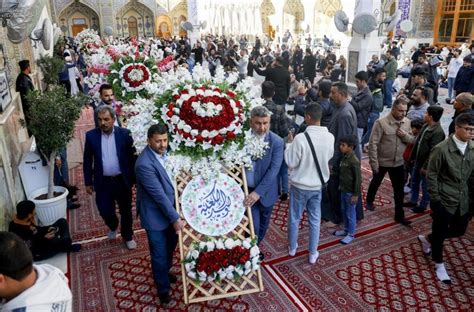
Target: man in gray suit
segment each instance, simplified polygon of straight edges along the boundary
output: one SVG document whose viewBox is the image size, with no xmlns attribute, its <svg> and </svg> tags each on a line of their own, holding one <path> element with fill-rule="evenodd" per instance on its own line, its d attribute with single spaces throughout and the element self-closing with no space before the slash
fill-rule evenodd
<svg viewBox="0 0 474 312">
<path fill-rule="evenodd" d="M 179 217 L 174 205 L 174 189 L 172 179 L 165 166 L 167 160 L 168 138 L 168 130 L 166 125 L 153 125 L 147 131 L 148 145 L 137 159 L 135 167 L 137 191 L 137 207 L 142 227 L 146 230 L 151 255 L 152 269 L 160 300 L 162 304 L 168 304 L 171 299 L 169 295 L 170 283 L 176 282 L 176 277 L 169 273 L 172 266 L 173 253 L 176 247 L 178 238 L 177 234 L 183 227 L 183 220 Z"/>
</svg>

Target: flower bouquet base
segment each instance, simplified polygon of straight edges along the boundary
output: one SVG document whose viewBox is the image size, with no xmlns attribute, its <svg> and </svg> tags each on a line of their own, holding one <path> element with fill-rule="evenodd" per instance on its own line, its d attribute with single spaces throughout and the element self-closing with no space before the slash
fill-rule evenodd
<svg viewBox="0 0 474 312">
<path fill-rule="evenodd" d="M 260 292 L 264 290 L 261 270 L 257 264 L 257 268 L 252 267 L 243 274 L 233 275 L 225 277 L 225 273 L 221 270 L 221 277 L 204 279 L 205 281 L 191 278 L 187 273 L 186 262 L 189 258 L 189 254 L 193 252 L 193 246 L 199 245 L 204 246 L 210 243 L 207 236 L 195 230 L 191 227 L 187 223 L 179 235 L 180 258 L 181 260 L 183 287 L 184 291 L 184 302 L 187 304 L 238 296 L 253 293 Z M 242 252 L 242 256 L 246 253 L 244 247 L 234 246 L 235 242 L 240 241 L 250 249 L 249 242 L 252 239 L 252 246 L 256 239 L 251 212 L 251 208 L 248 207 L 239 225 L 233 230 L 224 236 L 229 237 L 233 246 L 228 247 L 226 252 Z M 188 183 L 192 180 L 192 176 L 188 173 L 181 172 L 175 179 L 176 208 L 181 217 L 183 213 L 180 205 L 181 201 L 181 196 Z M 237 170 L 226 170 L 226 174 L 233 179 L 243 188 L 245 195 L 248 195 L 248 190 L 244 167 Z M 245 270 L 244 262 L 247 262 L 247 268 L 252 261 L 243 258 L 242 267 L 233 271 Z M 217 244 L 212 244 L 213 253 L 215 254 L 217 249 Z M 218 240 L 225 241 L 225 237 Z M 224 248 L 220 250 L 224 253 Z"/>
</svg>

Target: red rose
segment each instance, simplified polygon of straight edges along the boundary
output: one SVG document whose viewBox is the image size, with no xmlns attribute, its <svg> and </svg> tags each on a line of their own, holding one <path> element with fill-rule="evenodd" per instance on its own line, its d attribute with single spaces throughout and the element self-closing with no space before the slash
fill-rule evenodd
<svg viewBox="0 0 474 312">
<path fill-rule="evenodd" d="M 224 137 L 220 135 L 218 135 L 214 137 L 212 141 L 213 144 L 216 145 L 222 144 L 223 140 L 224 142 Z"/>
<path fill-rule="evenodd" d="M 166 114 L 170 119 L 174 114 L 173 111 L 169 110 Z"/>
<path fill-rule="evenodd" d="M 227 139 L 231 140 L 235 139 L 236 135 L 234 132 L 230 131 L 231 132 L 227 132 L 226 137 L 227 135 Z"/>
</svg>

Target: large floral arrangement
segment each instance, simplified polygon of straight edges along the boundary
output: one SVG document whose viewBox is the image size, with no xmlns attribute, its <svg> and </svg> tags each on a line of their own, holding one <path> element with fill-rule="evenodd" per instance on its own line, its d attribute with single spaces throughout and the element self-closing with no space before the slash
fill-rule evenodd
<svg viewBox="0 0 474 312">
<path fill-rule="evenodd" d="M 81 48 L 85 49 L 88 53 L 96 49 L 100 48 L 103 43 L 100 37 L 97 32 L 91 29 L 85 29 L 76 35 L 75 40 L 76 45 L 80 48 Z"/>
<path fill-rule="evenodd" d="M 125 102 L 127 102 L 140 96 L 145 98 L 149 96 L 147 89 L 147 85 L 151 83 L 153 75 L 157 72 L 157 68 L 153 59 L 145 57 L 126 56 L 128 57 L 123 57 L 110 66 L 110 73 L 108 76 L 108 81 L 113 87 L 115 96 Z"/>
<path fill-rule="evenodd" d="M 228 238 L 215 240 L 197 242 L 193 243 L 184 260 L 185 267 L 187 276 L 198 282 L 213 281 L 221 281 L 225 279 L 231 280 L 238 279 L 251 273 L 256 271 L 260 266 L 261 261 L 259 257 L 260 253 L 256 239 L 247 238 L 243 240 Z"/>
<path fill-rule="evenodd" d="M 221 150 L 233 141 L 241 139 L 244 125 L 246 118 L 244 111 L 245 104 L 236 93 L 230 90 L 224 85 L 222 91 L 218 86 L 212 85 L 195 86 L 188 84 L 183 86 L 179 86 L 172 94 L 169 103 L 161 107 L 161 118 L 169 127 L 172 134 L 172 140 L 171 145 L 174 150 L 179 150 L 182 154 L 202 156 L 209 156 Z"/>
</svg>

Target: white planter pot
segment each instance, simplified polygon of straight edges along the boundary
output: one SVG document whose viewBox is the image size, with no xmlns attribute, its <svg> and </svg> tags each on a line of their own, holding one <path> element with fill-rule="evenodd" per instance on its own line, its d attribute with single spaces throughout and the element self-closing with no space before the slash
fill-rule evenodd
<svg viewBox="0 0 474 312">
<path fill-rule="evenodd" d="M 41 200 L 34 199 L 42 194 L 46 194 L 48 190 L 47 187 L 39 189 L 29 194 L 28 199 L 34 202 L 36 207 L 36 212 L 40 225 L 44 226 L 48 226 L 52 224 L 61 218 L 66 218 L 67 206 L 67 199 L 68 191 L 66 188 L 59 186 L 54 186 L 54 192 L 63 192 L 60 196 L 49 199 Z"/>
</svg>

